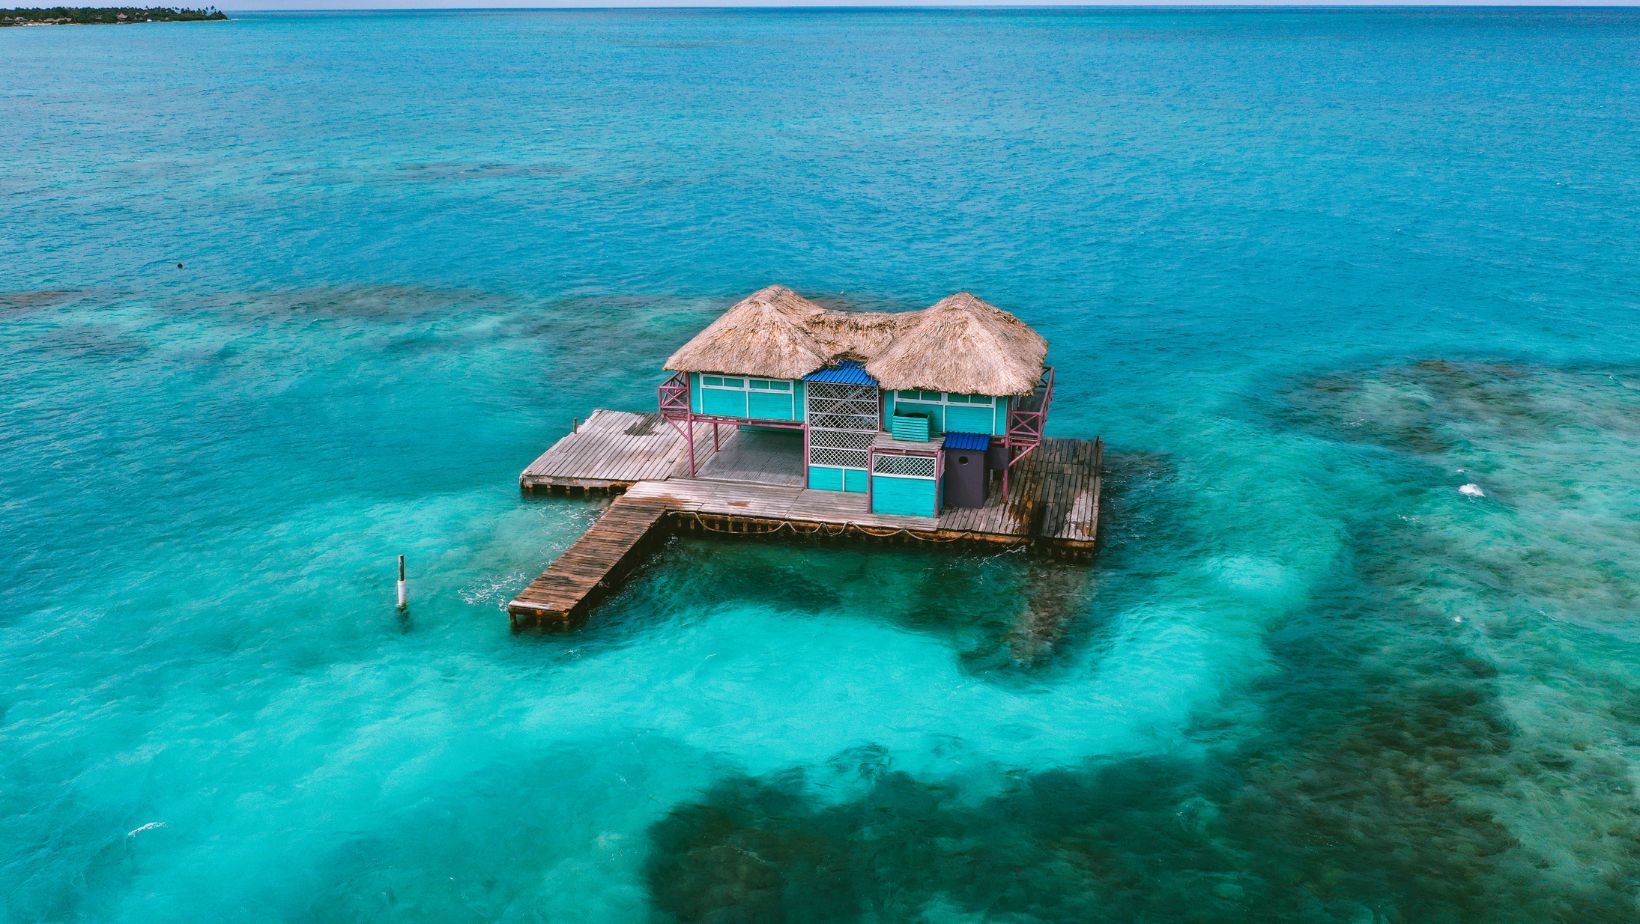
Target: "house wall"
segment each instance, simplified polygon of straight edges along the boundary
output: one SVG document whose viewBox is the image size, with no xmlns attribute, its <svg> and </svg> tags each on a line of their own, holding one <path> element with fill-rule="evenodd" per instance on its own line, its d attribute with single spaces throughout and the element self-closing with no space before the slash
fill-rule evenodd
<svg viewBox="0 0 1640 924">
<path fill-rule="evenodd" d="M 706 376 L 700 373 L 690 373 L 692 407 L 695 413 L 716 416 L 801 422 L 804 414 L 804 382 L 800 380 L 755 379 L 750 377 Z M 1006 433 L 1009 398 L 981 396 L 983 403 L 952 403 L 946 393 L 910 391 L 884 391 L 883 396 L 885 418 L 897 412 L 928 414 L 934 433 L 973 432 L 1000 436 Z M 750 387 L 753 382 L 789 386 L 789 391 Z M 734 388 L 709 385 L 707 381 L 738 382 L 744 387 Z M 939 395 L 938 401 L 927 396 Z"/>
<path fill-rule="evenodd" d="M 846 469 L 828 466 L 809 466 L 809 489 L 842 491 L 853 493 L 866 493 L 868 474 L 864 469 Z"/>
<path fill-rule="evenodd" d="M 800 421 L 803 415 L 804 385 L 802 381 L 709 375 L 690 373 L 692 410 L 697 414 L 767 420 Z M 726 387 L 715 383 L 739 383 L 740 387 Z M 778 386 L 783 386 L 790 390 L 779 390 Z"/>
<path fill-rule="evenodd" d="M 951 402 L 949 394 L 915 391 L 884 392 L 885 417 L 900 413 L 922 413 L 930 416 L 932 430 L 938 434 L 953 432 L 987 433 L 998 436 L 1006 434 L 1008 398 L 979 396 L 983 403 Z"/>
<path fill-rule="evenodd" d="M 937 515 L 938 504 L 936 480 L 926 478 L 909 478 L 875 473 L 871 480 L 871 512 L 881 514 L 932 517 Z"/>
<path fill-rule="evenodd" d="M 690 373 L 691 405 L 696 414 L 743 419 L 802 422 L 805 408 L 805 383 L 800 380 L 783 380 Z M 871 475 L 864 471 L 812 464 L 806 472 L 810 489 L 864 493 L 870 490 L 874 513 L 928 517 L 937 516 L 939 499 L 935 480 L 879 474 Z M 1009 397 L 963 396 L 952 402 L 950 394 L 913 391 L 882 392 L 884 416 L 891 416 L 897 411 L 929 414 L 935 436 L 950 432 L 987 433 L 1000 436 L 1006 433 Z"/>
</svg>

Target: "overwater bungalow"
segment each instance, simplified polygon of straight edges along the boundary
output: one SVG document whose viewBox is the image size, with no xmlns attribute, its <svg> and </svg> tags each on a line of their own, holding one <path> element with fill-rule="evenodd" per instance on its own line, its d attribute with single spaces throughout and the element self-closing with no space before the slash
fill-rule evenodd
<svg viewBox="0 0 1640 924">
<path fill-rule="evenodd" d="M 801 433 L 801 448 L 791 446 L 789 476 L 800 476 L 804 488 L 866 494 L 869 513 L 936 517 L 945 506 L 984 507 L 990 474 L 998 474 L 1006 494 L 1010 471 L 1041 444 L 1053 394 L 1054 372 L 1046 363 L 1047 342 L 1018 318 L 963 291 L 920 311 L 901 313 L 831 311 L 782 286 L 769 286 L 740 301 L 670 356 L 664 367 L 675 374 L 660 387 L 660 414 L 687 439 L 691 477 L 699 474 L 690 436 L 698 423 Z M 776 453 L 765 450 L 757 458 L 765 467 L 740 469 L 748 478 L 788 482 Z M 778 445 L 779 440 L 764 438 L 759 447 Z"/>
<path fill-rule="evenodd" d="M 919 311 L 896 313 L 838 311 L 823 307 L 782 286 L 768 286 L 736 303 L 668 357 L 656 412 L 596 410 L 526 468 L 519 479 L 525 493 L 613 493 L 621 495 L 587 533 L 507 606 L 514 623 L 577 626 L 591 604 L 635 558 L 648 539 L 671 528 L 743 535 L 773 535 L 1031 547 L 1065 557 L 1091 556 L 1097 539 L 1102 442 L 1044 436 L 1056 384 L 1045 339 L 1016 317 L 964 291 Z"/>
</svg>

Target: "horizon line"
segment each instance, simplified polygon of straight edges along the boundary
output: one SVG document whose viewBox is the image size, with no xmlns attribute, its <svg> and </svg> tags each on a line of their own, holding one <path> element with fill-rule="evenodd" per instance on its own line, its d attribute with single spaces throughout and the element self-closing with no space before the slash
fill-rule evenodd
<svg viewBox="0 0 1640 924">
<path fill-rule="evenodd" d="M 408 6 L 307 5 L 301 0 L 289 5 L 272 7 L 214 3 L 204 5 L 239 13 L 473 12 L 698 10 L 751 11 L 799 10 L 821 11 L 906 10 L 1009 10 L 1014 9 L 1185 10 L 1274 9 L 1297 10 L 1403 9 L 1412 10 L 1593 10 L 1640 9 L 1640 0 L 1548 2 L 1541 0 L 1490 0 L 1474 3 L 1440 0 L 1436 2 L 1349 0 L 1342 2 L 1301 2 L 1246 0 L 1190 0 L 1151 2 L 1067 0 L 1028 0 L 1021 2 L 942 0 L 926 3 L 836 2 L 832 0 L 781 3 L 757 2 L 743 4 L 688 0 L 631 3 L 588 2 L 496 4 L 491 0 L 481 3 L 439 2 Z M 23 7 L 46 8 L 62 6 L 62 0 L 27 4 Z"/>
</svg>

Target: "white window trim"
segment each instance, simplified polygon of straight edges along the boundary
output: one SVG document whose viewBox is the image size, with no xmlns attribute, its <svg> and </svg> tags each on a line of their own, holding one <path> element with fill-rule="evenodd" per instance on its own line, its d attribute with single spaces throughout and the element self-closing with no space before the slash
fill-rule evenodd
<svg viewBox="0 0 1640 924">
<path fill-rule="evenodd" d="M 988 407 L 994 411 L 996 404 L 996 396 L 980 396 L 988 398 L 988 403 L 978 403 L 966 401 L 951 402 L 948 397 L 954 393 L 941 392 L 938 400 L 918 397 L 914 398 L 905 397 L 901 391 L 895 391 L 895 404 L 896 410 L 901 403 L 934 404 L 943 406 L 968 407 Z M 920 395 L 922 390 L 918 390 Z"/>
<path fill-rule="evenodd" d="M 701 374 L 701 388 L 706 389 L 789 395 L 794 393 L 793 383 L 790 381 L 742 376 L 726 376 Z M 752 387 L 752 381 L 763 383 L 766 387 Z M 741 384 L 721 384 L 726 379 Z M 708 380 L 709 378 L 720 380 L 716 385 Z"/>
</svg>

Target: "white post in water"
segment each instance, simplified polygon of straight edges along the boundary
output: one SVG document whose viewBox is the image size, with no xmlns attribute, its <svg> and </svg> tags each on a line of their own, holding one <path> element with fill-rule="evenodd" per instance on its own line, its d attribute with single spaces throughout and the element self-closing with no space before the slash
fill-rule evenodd
<svg viewBox="0 0 1640 924">
<path fill-rule="evenodd" d="M 407 591 L 405 575 L 405 556 L 401 554 L 398 559 L 397 602 L 397 609 L 402 610 L 407 609 Z"/>
</svg>

